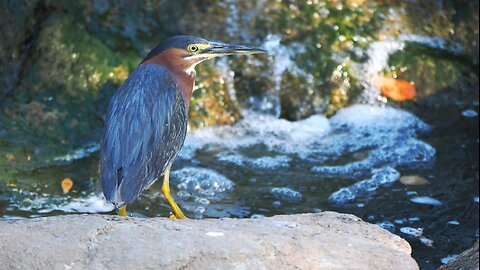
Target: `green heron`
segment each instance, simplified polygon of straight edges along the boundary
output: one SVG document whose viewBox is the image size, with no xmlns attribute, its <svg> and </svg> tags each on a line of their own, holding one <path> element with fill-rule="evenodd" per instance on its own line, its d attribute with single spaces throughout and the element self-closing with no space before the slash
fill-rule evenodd
<svg viewBox="0 0 480 270">
<path fill-rule="evenodd" d="M 195 66 L 206 60 L 223 55 L 266 53 L 263 49 L 240 45 L 234 45 L 209 41 L 196 37 L 180 35 L 169 38 L 150 51 L 146 57 L 116 92 L 110 102 L 106 119 L 106 126 L 101 144 L 100 163 L 100 170 L 102 189 L 107 201 L 112 202 L 119 211 L 119 215 L 126 216 L 126 205 L 134 201 L 142 192 L 150 187 L 159 177 L 164 176 L 162 188 L 162 192 L 173 211 L 175 218 L 186 218 L 170 194 L 169 179 L 169 174 L 171 166 L 184 143 L 187 130 L 187 119 L 189 104 L 193 91 L 195 76 Z"/>
</svg>

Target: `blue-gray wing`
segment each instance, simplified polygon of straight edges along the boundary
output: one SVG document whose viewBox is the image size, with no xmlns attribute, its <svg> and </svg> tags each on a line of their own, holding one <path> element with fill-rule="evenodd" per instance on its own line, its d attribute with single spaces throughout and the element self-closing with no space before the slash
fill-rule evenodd
<svg viewBox="0 0 480 270">
<path fill-rule="evenodd" d="M 153 64 L 138 66 L 111 99 L 106 119 L 106 126 L 101 145 L 100 162 L 100 169 L 102 189 L 107 200 L 114 203 L 118 206 L 132 202 L 161 175 L 172 163 L 183 145 L 187 129 L 187 115 L 184 98 L 174 77 L 163 67 Z"/>
</svg>

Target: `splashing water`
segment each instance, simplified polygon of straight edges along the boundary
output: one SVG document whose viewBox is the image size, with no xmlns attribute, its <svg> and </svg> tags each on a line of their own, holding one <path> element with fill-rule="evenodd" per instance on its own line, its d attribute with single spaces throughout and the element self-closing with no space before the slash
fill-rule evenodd
<svg viewBox="0 0 480 270">
<path fill-rule="evenodd" d="M 234 185 L 234 183 L 221 174 L 209 169 L 190 167 L 184 167 L 186 168 L 172 172 L 172 183 L 175 183 L 180 191 L 182 197 L 193 197 L 197 200 L 201 200 L 214 199 L 219 200 L 221 195 L 227 192 L 232 192 Z"/>
<path fill-rule="evenodd" d="M 260 171 L 271 170 L 284 170 L 291 171 L 298 164 L 302 164 L 312 172 L 327 181 L 338 179 L 348 179 L 357 180 L 362 177 L 371 177 L 339 190 L 330 196 L 330 200 L 336 203 L 344 203 L 354 201 L 357 197 L 371 194 L 377 189 L 400 179 L 400 174 L 395 168 L 400 167 L 418 168 L 432 165 L 436 150 L 428 144 L 417 139 L 417 133 L 427 132 L 430 128 L 414 115 L 398 109 L 366 105 L 356 105 L 341 110 L 330 120 L 318 114 L 301 121 L 292 122 L 263 115 L 250 115 L 235 126 L 207 128 L 190 133 L 180 155 L 181 159 L 194 163 L 200 163 L 208 157 L 209 163 L 220 163 L 224 167 L 232 166 L 253 168 Z M 344 162 L 345 158 L 350 162 Z"/>
<path fill-rule="evenodd" d="M 111 212 L 115 207 L 111 204 L 106 202 L 102 195 L 90 194 L 84 197 L 70 198 L 71 197 L 66 198 L 63 196 L 52 196 L 51 194 L 47 194 L 18 190 L 14 190 L 10 192 L 11 203 L 9 207 L 18 209 L 19 211 L 28 212 L 36 212 L 40 214 L 45 214 L 57 211 L 68 213 L 102 213 Z"/>
<path fill-rule="evenodd" d="M 353 62 L 351 71 L 352 75 L 360 80 L 364 89 L 364 90 L 359 99 L 359 103 L 376 104 L 385 104 L 388 100 L 381 96 L 379 90 L 372 83 L 373 78 L 381 74 L 384 69 L 388 67 L 388 61 L 391 55 L 404 49 L 407 43 L 416 43 L 434 49 L 446 51 L 455 55 L 460 55 L 464 54 L 464 50 L 459 44 L 452 42 L 447 42 L 445 39 L 437 37 L 430 37 L 418 35 L 400 35 L 398 38 L 379 41 L 371 43 L 365 53 L 368 58 L 367 62 L 362 64 L 354 63 Z"/>
</svg>

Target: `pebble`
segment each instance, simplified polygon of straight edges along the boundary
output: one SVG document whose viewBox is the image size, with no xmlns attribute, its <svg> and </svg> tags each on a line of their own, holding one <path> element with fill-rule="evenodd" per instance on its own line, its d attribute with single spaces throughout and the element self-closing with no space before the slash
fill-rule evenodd
<svg viewBox="0 0 480 270">
<path fill-rule="evenodd" d="M 400 177 L 400 182 L 405 185 L 426 185 L 431 183 L 426 179 L 416 175 L 412 175 L 410 176 L 404 176 Z"/>
<path fill-rule="evenodd" d="M 411 198 L 410 201 L 414 203 L 422 204 L 433 205 L 437 206 L 442 205 L 442 202 L 436 199 L 426 196 L 419 196 L 417 197 Z"/>
<path fill-rule="evenodd" d="M 446 222 L 451 225 L 460 225 L 460 222 L 455 220 L 450 221 Z"/>
</svg>

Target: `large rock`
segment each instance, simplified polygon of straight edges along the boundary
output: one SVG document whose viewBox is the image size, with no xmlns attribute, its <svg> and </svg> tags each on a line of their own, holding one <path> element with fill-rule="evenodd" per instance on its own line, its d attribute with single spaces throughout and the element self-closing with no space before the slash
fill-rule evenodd
<svg viewBox="0 0 480 270">
<path fill-rule="evenodd" d="M 88 215 L 61 216 L 24 220 L 0 222 L 0 261 L 3 269 L 295 269 L 419 269 L 416 263 L 411 257 L 411 248 L 406 241 L 375 225 L 367 223 L 352 215 L 325 212 L 317 214 L 304 214 L 257 219 L 173 220 L 162 218 L 143 219 L 139 218 L 123 218 L 112 216 Z"/>
<path fill-rule="evenodd" d="M 477 241 L 474 245 L 474 246 L 469 249 L 465 251 L 459 256 L 451 261 L 446 265 L 440 267 L 439 270 L 478 270 L 479 268 L 479 241 Z"/>
</svg>

